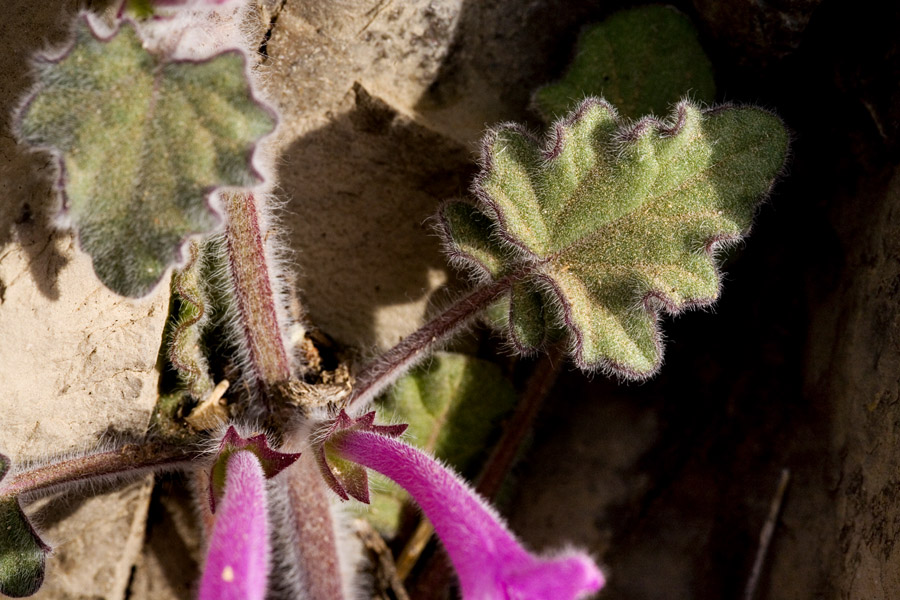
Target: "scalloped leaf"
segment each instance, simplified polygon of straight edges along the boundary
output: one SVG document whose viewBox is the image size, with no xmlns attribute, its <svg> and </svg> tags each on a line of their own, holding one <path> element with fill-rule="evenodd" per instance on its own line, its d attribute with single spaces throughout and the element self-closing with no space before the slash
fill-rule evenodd
<svg viewBox="0 0 900 600">
<path fill-rule="evenodd" d="M 136 297 L 149 293 L 180 254 L 179 247 L 188 236 L 211 231 L 220 221 L 208 205 L 208 196 L 215 187 L 253 185 L 259 180 L 250 163 L 255 141 L 273 129 L 274 117 L 254 100 L 245 73 L 245 57 L 237 51 L 223 53 L 205 62 L 170 62 L 145 50 L 133 27 L 125 23 L 110 40 L 98 39 L 85 21 L 78 25 L 72 47 L 59 58 L 38 63 L 38 90 L 23 108 L 18 128 L 21 138 L 32 145 L 50 148 L 60 156 L 60 185 L 65 191 L 63 214 L 78 232 L 82 248 L 92 257 L 96 274 L 106 286 L 120 294 Z"/>
<path fill-rule="evenodd" d="M 655 5 L 635 8 L 618 12 L 599 24 L 585 30 L 579 38 L 576 56 L 562 80 L 539 89 L 534 96 L 534 105 L 548 122 L 565 115 L 586 96 L 602 96 L 615 105 L 623 116 L 635 119 L 648 114 L 664 115 L 673 104 L 688 94 L 696 101 L 710 103 L 716 95 L 711 63 L 699 43 L 697 32 L 687 16 L 670 6 Z"/>
<path fill-rule="evenodd" d="M 515 124 L 502 126 L 485 136 L 482 158 L 483 170 L 473 187 L 478 199 L 478 211 L 445 210 L 441 222 L 453 258 L 494 279 L 515 273 L 509 320 L 512 340 L 524 340 L 523 346 L 547 338 L 548 324 L 563 325 L 575 361 L 582 369 L 608 369 L 635 380 L 651 376 L 661 364 L 662 347 L 657 324 L 659 310 L 675 314 L 688 307 L 710 304 L 719 295 L 719 276 L 712 255 L 718 245 L 738 239 L 748 231 L 758 202 L 767 194 L 784 163 L 789 139 L 781 120 L 767 111 L 751 107 L 725 107 L 704 111 L 688 102 L 679 103 L 669 124 L 648 117 L 630 125 L 620 120 L 611 104 L 589 98 L 568 119 L 558 122 L 544 145 Z M 480 215 L 488 215 L 494 226 L 487 232 Z M 525 287 L 533 292 L 525 302 Z"/>
<path fill-rule="evenodd" d="M 4 496 L 0 492 L 0 594 L 12 597 L 25 597 L 34 594 L 42 585 L 44 578 L 46 557 L 50 549 L 39 537 L 22 511 L 17 497 Z M 10 460 L 0 453 L 0 481 L 4 478 L 10 467 Z"/>
</svg>

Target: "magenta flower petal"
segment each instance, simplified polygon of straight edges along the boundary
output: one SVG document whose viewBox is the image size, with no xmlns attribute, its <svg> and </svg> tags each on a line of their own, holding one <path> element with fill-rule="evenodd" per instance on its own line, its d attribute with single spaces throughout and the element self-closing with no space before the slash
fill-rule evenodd
<svg viewBox="0 0 900 600">
<path fill-rule="evenodd" d="M 269 569 L 268 526 L 265 474 L 258 458 L 250 450 L 238 450 L 227 458 L 227 470 L 224 490 L 216 515 L 199 592 L 199 600 L 264 600 Z"/>
<path fill-rule="evenodd" d="M 336 434 L 331 440 L 334 449 L 345 459 L 375 470 L 389 477 L 407 490 L 420 506 L 440 537 L 457 572 L 464 600 L 573 600 L 582 598 L 600 589 L 605 583 L 604 576 L 591 558 L 582 552 L 568 551 L 553 557 L 541 558 L 527 552 L 506 527 L 499 516 L 454 473 L 423 452 L 402 442 L 370 431 L 349 429 Z"/>
</svg>

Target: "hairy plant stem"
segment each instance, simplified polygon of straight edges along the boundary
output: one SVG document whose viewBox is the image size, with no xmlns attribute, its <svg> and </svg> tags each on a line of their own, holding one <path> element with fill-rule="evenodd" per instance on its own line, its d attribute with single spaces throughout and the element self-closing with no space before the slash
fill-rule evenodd
<svg viewBox="0 0 900 600">
<path fill-rule="evenodd" d="M 249 361 L 256 382 L 265 392 L 276 384 L 291 379 L 291 361 L 284 344 L 265 249 L 265 241 L 260 228 L 260 216 L 254 195 L 250 193 L 228 193 L 222 195 L 222 202 L 226 215 L 226 239 L 230 274 L 234 284 L 234 294 Z"/>
<path fill-rule="evenodd" d="M 339 516 L 334 513 L 329 498 L 331 491 L 327 488 L 314 460 L 300 460 L 285 470 L 282 478 L 275 480 L 277 486 L 281 486 L 289 507 L 288 522 L 281 524 L 283 528 L 277 541 L 282 545 L 276 548 L 277 559 L 281 564 L 281 576 L 294 572 L 294 577 L 286 577 L 299 587 L 293 589 L 288 587 L 272 597 L 278 598 L 309 598 L 319 600 L 348 600 L 354 593 L 345 583 L 345 571 L 356 565 L 342 565 L 342 554 L 339 549 L 339 536 L 340 524 L 335 521 Z"/>
<path fill-rule="evenodd" d="M 479 287 L 454 303 L 449 307 L 364 368 L 357 378 L 357 384 L 348 402 L 347 410 L 349 414 L 358 415 L 386 388 L 417 363 L 428 356 L 430 350 L 467 326 L 484 309 L 508 290 L 514 282 L 521 278 L 521 273 L 516 273 Z"/>
<path fill-rule="evenodd" d="M 168 444 L 161 442 L 126 444 L 116 449 L 63 460 L 18 473 L 9 478 L 9 482 L 0 486 L 0 498 L 25 496 L 30 499 L 52 493 L 67 486 L 90 482 L 101 478 L 133 477 L 143 473 L 186 465 L 201 456 L 201 452 L 189 446 Z"/>
</svg>

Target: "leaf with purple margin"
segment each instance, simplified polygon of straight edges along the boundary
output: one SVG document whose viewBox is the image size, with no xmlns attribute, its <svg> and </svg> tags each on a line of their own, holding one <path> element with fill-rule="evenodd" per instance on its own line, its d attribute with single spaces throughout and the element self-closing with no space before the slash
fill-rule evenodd
<svg viewBox="0 0 900 600">
<path fill-rule="evenodd" d="M 712 256 L 716 248 L 747 234 L 759 201 L 765 197 L 784 164 L 789 138 L 779 118 L 756 107 L 721 107 L 705 111 L 687 102 L 680 103 L 667 123 L 648 117 L 633 123 L 619 118 L 614 108 L 603 100 L 587 99 L 570 116 L 555 123 L 547 140 L 539 141 L 517 125 L 504 125 L 488 133 L 483 143 L 482 170 L 474 186 L 478 210 L 468 215 L 457 210 L 453 219 L 442 219 L 442 231 L 453 258 L 490 279 L 506 273 L 522 273 L 520 288 L 513 284 L 509 323 L 512 340 L 524 349 L 546 338 L 549 324 L 563 327 L 576 363 L 583 369 L 605 369 L 631 379 L 642 379 L 655 373 L 662 361 L 662 344 L 657 321 L 660 310 L 671 314 L 713 302 L 719 294 L 719 274 Z M 487 215 L 492 223 L 488 230 L 478 215 Z M 540 294 L 529 298 L 523 289 Z M 454 237 L 465 230 L 459 243 Z"/>
<path fill-rule="evenodd" d="M 59 158 L 59 183 L 65 198 L 61 217 L 78 231 L 81 247 L 92 257 L 95 271 L 103 283 L 119 294 L 137 297 L 149 293 L 170 265 L 179 260 L 181 243 L 190 235 L 210 232 L 220 221 L 209 206 L 209 194 L 217 187 L 254 185 L 259 179 L 250 162 L 256 141 L 273 129 L 274 117 L 253 98 L 245 72 L 247 59 L 237 51 L 220 54 L 205 62 L 171 61 L 146 51 L 133 27 L 125 22 L 110 39 L 99 39 L 84 19 L 77 26 L 71 47 L 60 56 L 37 61 L 37 90 L 20 111 L 17 133 L 25 143 L 53 151 Z"/>
<path fill-rule="evenodd" d="M 441 207 L 438 217 L 439 228 L 451 242 L 445 244 L 446 254 L 456 266 L 469 270 L 475 280 L 496 279 L 508 274 L 508 268 L 515 263 L 515 253 L 492 233 L 492 220 L 476 207 L 464 201 L 450 201 Z M 509 294 L 493 304 L 485 312 L 484 317 L 488 324 L 495 328 L 507 331 L 511 342 L 522 354 L 529 354 L 542 347 L 554 332 L 553 323 L 548 321 L 549 315 L 545 308 L 546 302 L 540 290 L 523 282 L 515 282 Z"/>
</svg>

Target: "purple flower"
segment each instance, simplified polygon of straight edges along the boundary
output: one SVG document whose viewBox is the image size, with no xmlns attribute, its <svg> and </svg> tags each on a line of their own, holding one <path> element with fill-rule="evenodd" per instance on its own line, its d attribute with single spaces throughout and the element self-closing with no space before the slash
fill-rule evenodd
<svg viewBox="0 0 900 600">
<path fill-rule="evenodd" d="M 570 550 L 545 558 L 537 557 L 524 549 L 494 510 L 454 473 L 420 450 L 366 427 L 351 426 L 333 430 L 325 444 L 329 453 L 380 472 L 404 487 L 418 503 L 440 537 L 457 572 L 464 600 L 576 600 L 597 591 L 605 584 L 605 578 L 592 559 L 583 552 Z M 371 426 L 372 417 L 368 415 L 352 423 L 358 423 L 364 419 Z M 345 425 L 349 418 L 344 415 Z"/>
<path fill-rule="evenodd" d="M 268 531 L 268 519 L 265 488 L 265 477 L 261 463 L 250 450 L 238 450 L 227 459 L 227 472 L 224 493 L 219 504 L 209 546 L 206 563 L 200 586 L 199 600 L 263 600 L 265 595 L 269 566 Z"/>
<path fill-rule="evenodd" d="M 229 463 L 228 458 L 234 453 L 240 450 L 248 450 L 258 459 L 266 479 L 270 479 L 295 462 L 302 455 L 276 451 L 269 447 L 267 439 L 263 433 L 247 438 L 242 437 L 233 426 L 229 427 L 220 444 L 215 462 L 210 473 L 210 506 L 214 513 L 216 509 L 216 504 L 226 485 L 226 475 Z"/>
<path fill-rule="evenodd" d="M 215 517 L 199 594 L 199 600 L 263 600 L 266 592 L 269 567 L 269 528 L 265 479 L 273 477 L 298 459 L 301 455 L 281 453 L 270 448 L 264 435 L 258 435 L 248 439 L 242 437 L 230 426 L 223 439 L 210 475 L 210 501 Z"/>
<path fill-rule="evenodd" d="M 374 424 L 375 412 L 370 412 L 357 419 L 352 418 L 342 409 L 325 436 L 326 442 L 318 447 L 315 454 L 320 471 L 327 485 L 343 500 L 347 500 L 351 497 L 369 505 L 369 489 L 366 469 L 355 462 L 346 460 L 333 450 L 332 444 L 326 443 L 339 433 L 344 434 L 350 431 L 367 431 L 391 437 L 398 437 L 409 427 L 405 424 L 384 426 Z"/>
</svg>

